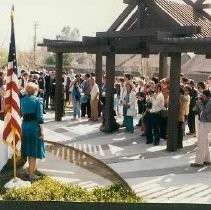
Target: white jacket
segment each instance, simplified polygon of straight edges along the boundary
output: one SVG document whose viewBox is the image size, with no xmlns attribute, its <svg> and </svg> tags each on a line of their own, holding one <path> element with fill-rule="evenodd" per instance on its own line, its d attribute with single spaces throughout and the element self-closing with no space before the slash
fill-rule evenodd
<svg viewBox="0 0 211 210">
<path fill-rule="evenodd" d="M 136 94 L 134 90 L 132 90 L 129 97 L 129 101 L 130 109 L 135 109 L 136 103 Z"/>
</svg>

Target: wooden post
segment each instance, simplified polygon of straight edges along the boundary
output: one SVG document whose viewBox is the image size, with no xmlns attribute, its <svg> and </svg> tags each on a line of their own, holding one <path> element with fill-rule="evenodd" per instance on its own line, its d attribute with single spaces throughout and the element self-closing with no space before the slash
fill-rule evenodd
<svg viewBox="0 0 211 210">
<path fill-rule="evenodd" d="M 62 114 L 63 106 L 64 106 L 62 98 L 62 94 L 64 94 L 62 82 L 62 78 L 63 62 L 63 53 L 59 52 L 57 53 L 56 54 L 56 78 L 55 101 L 55 121 L 61 121 L 63 113 Z"/>
<path fill-rule="evenodd" d="M 96 79 L 96 83 L 98 84 L 100 92 L 101 92 L 102 86 L 102 53 L 97 53 L 96 56 L 96 66 L 95 71 Z"/>
<path fill-rule="evenodd" d="M 160 52 L 159 59 L 159 80 L 163 79 L 163 78 L 167 77 L 168 72 L 167 57 L 165 54 L 161 53 Z"/>
<path fill-rule="evenodd" d="M 114 121 L 113 123 L 114 117 L 113 117 L 114 99 L 114 94 L 113 96 L 114 91 L 114 87 L 115 71 L 115 55 L 114 53 L 110 53 L 106 55 L 106 91 L 105 110 L 105 132 L 107 132 L 109 133 L 113 131 L 113 127 Z"/>
<path fill-rule="evenodd" d="M 181 61 L 181 53 L 172 53 L 171 56 L 170 76 L 170 87 L 169 104 L 169 108 L 168 115 L 169 113 L 168 122 L 168 131 L 167 150 L 170 151 L 176 151 L 177 149 L 178 135 L 178 124 L 179 114 L 179 110 L 180 102 L 179 104 L 180 90 L 180 81 Z"/>
</svg>

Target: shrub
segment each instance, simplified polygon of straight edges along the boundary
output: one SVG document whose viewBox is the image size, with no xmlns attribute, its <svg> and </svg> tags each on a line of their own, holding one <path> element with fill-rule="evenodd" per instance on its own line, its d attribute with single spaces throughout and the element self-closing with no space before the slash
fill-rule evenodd
<svg viewBox="0 0 211 210">
<path fill-rule="evenodd" d="M 91 191 L 88 191 L 88 190 L 77 185 L 69 185 L 71 184 L 64 186 L 63 195 L 64 201 L 83 202 L 87 202 L 85 201 L 90 202 L 97 201 L 97 200 L 94 195 L 93 195 Z"/>
<path fill-rule="evenodd" d="M 6 191 L 7 192 L 3 195 L 3 199 L 10 200 L 30 201 L 44 201 L 55 200 L 59 201 L 62 200 L 63 189 L 63 185 L 62 184 L 58 182 L 48 178 L 44 178 L 43 180 L 40 180 L 34 183 L 29 187 L 17 189 L 13 189 Z"/>
<path fill-rule="evenodd" d="M 119 183 L 116 183 L 112 185 L 105 188 L 100 188 L 98 187 L 92 190 L 93 193 L 97 199 L 97 201 L 110 202 L 123 202 L 132 203 L 143 202 L 143 200 L 139 197 L 137 197 L 135 193 L 132 190 L 125 186 Z"/>
<path fill-rule="evenodd" d="M 142 198 L 136 196 L 134 192 L 126 187 L 118 183 L 112 185 L 108 187 L 104 188 L 97 187 L 90 191 L 77 185 L 67 184 L 63 184 L 57 181 L 53 180 L 49 178 L 44 178 L 44 179 L 36 182 L 31 185 L 31 187 L 16 189 L 7 190 L 3 197 L 4 200 L 8 200 L 31 201 L 62 201 L 85 202 L 128 202 L 132 203 L 143 202 Z"/>
</svg>

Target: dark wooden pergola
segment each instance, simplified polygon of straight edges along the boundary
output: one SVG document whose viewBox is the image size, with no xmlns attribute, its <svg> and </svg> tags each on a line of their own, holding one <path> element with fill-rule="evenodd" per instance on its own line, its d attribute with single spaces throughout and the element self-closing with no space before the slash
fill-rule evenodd
<svg viewBox="0 0 211 210">
<path fill-rule="evenodd" d="M 81 41 L 74 41 L 48 40 L 44 39 L 42 44 L 38 45 L 47 47 L 47 51 L 56 53 L 56 100 L 55 121 L 62 121 L 62 101 L 60 99 L 62 92 L 62 69 L 63 53 L 81 52 L 96 54 L 96 82 L 101 88 L 102 82 L 102 56 L 106 56 L 106 73 L 107 77 L 106 104 L 106 114 L 105 129 L 108 133 L 113 131 L 113 91 L 115 75 L 115 54 L 142 54 L 142 56 L 148 56 L 151 54 L 159 54 L 160 60 L 159 77 L 162 78 L 167 75 L 166 69 L 167 61 L 167 57 L 171 57 L 170 74 L 170 86 L 169 107 L 168 132 L 167 151 L 177 151 L 177 146 L 178 132 L 179 98 L 181 62 L 181 53 L 186 52 L 193 52 L 196 54 L 205 54 L 207 58 L 211 58 L 211 16 L 203 10 L 206 8 L 211 8 L 211 4 L 204 4 L 205 0 L 197 0 L 195 3 L 190 0 L 183 0 L 185 4 L 180 4 L 172 1 L 164 0 L 122 0 L 127 6 L 124 10 L 106 32 L 97 32 L 95 37 L 83 37 Z"/>
</svg>

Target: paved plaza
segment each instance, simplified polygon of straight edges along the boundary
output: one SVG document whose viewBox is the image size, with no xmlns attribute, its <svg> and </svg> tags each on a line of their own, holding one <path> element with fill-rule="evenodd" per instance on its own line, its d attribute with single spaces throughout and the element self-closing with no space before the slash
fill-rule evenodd
<svg viewBox="0 0 211 210">
<path fill-rule="evenodd" d="M 62 122 L 54 122 L 54 113 L 47 113 L 45 126 L 46 140 L 48 140 L 71 146 L 87 153 L 105 163 L 120 175 L 131 187 L 138 195 L 143 196 L 146 202 L 206 203 L 211 203 L 211 166 L 200 168 L 191 168 L 189 163 L 194 161 L 196 149 L 196 138 L 192 137 L 185 137 L 184 144 L 184 148 L 175 152 L 170 152 L 166 151 L 166 141 L 161 139 L 160 146 L 146 145 L 144 137 L 140 137 L 138 129 L 134 134 L 125 133 L 124 128 L 112 134 L 106 134 L 99 131 L 100 123 L 91 123 L 86 119 L 79 121 L 73 121 L 69 113 L 64 117 Z M 112 183 L 109 180 L 99 175 L 99 173 L 95 173 L 62 159 L 62 156 L 58 157 L 58 154 L 47 152 L 47 157 L 45 161 L 39 163 L 38 168 L 45 174 L 67 182 L 77 183 L 88 188 L 95 186 L 105 186 Z"/>
</svg>

